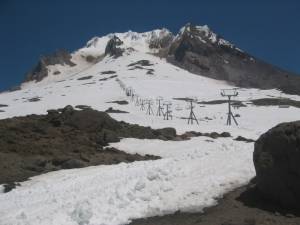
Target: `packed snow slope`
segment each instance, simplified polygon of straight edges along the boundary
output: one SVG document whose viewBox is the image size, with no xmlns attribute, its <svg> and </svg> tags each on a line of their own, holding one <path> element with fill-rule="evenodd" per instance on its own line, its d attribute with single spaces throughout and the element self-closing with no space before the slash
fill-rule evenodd
<svg viewBox="0 0 300 225">
<path fill-rule="evenodd" d="M 54 172 L 35 177 L 10 192 L 0 194 L 0 225 L 115 225 L 128 224 L 132 219 L 183 211 L 200 211 L 204 208 L 216 204 L 218 198 L 228 191 L 247 183 L 255 174 L 252 161 L 253 143 L 238 142 L 233 139 L 240 135 L 249 138 L 256 139 L 264 132 L 280 122 L 299 120 L 300 109 L 295 107 L 283 108 L 276 106 L 255 106 L 247 103 L 252 99 L 286 97 L 299 101 L 299 96 L 282 94 L 276 90 L 238 89 L 239 95 L 234 100 L 242 101 L 245 106 L 234 110 L 234 114 L 240 114 L 237 118 L 239 125 L 226 126 L 227 104 L 195 104 L 194 112 L 200 124 L 188 125 L 186 119 L 189 114 L 188 103 L 177 98 L 196 97 L 200 101 L 225 100 L 220 94 L 221 89 L 236 88 L 227 83 L 193 74 L 175 66 L 154 55 L 158 50 L 148 47 L 152 37 L 165 37 L 166 29 L 141 34 L 132 32 L 115 34 L 123 43 L 119 48 L 125 49 L 121 57 L 104 55 L 107 42 L 111 39 L 113 35 L 93 39 L 83 48 L 73 53 L 71 59 L 76 65 L 71 67 L 67 65 L 49 65 L 48 76 L 38 82 L 32 81 L 23 84 L 21 90 L 0 94 L 1 111 L 0 119 L 31 114 L 45 114 L 48 109 L 62 108 L 67 105 L 86 105 L 102 111 L 112 107 L 129 113 L 111 114 L 112 118 L 155 128 L 174 127 L 180 134 L 187 131 L 216 132 L 229 131 L 233 137 L 213 139 L 206 137 L 196 137 L 186 141 L 170 141 L 126 139 L 111 145 L 129 153 L 150 154 L 161 156 L 160 160 L 105 166 L 99 166 Z M 157 110 L 155 99 L 160 96 L 166 101 L 170 102 L 173 116 L 173 120 L 165 120 L 154 115 L 148 115 L 137 106 L 135 99 L 126 96 L 124 90 L 120 87 L 120 83 L 131 88 L 140 99 L 154 99 L 152 107 L 155 115 Z M 90 64 L 85 60 L 87 55 L 93 55 L 97 60 Z M 120 105 L 110 102 L 119 100 L 127 100 L 130 104 Z M 58 69 L 61 74 L 53 74 Z"/>
</svg>

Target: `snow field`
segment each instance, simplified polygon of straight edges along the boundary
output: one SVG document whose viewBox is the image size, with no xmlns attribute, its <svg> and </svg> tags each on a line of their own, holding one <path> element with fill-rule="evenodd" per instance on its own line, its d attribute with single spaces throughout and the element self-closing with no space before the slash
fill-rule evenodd
<svg viewBox="0 0 300 225">
<path fill-rule="evenodd" d="M 24 182 L 22 186 L 6 194 L 0 194 L 0 224 L 6 225 L 11 224 L 17 225 L 22 224 L 43 224 L 47 225 L 54 224 L 106 224 L 113 225 L 129 223 L 131 219 L 170 213 L 180 210 L 185 211 L 200 211 L 205 207 L 216 204 L 216 200 L 226 192 L 247 182 L 254 174 L 252 163 L 252 144 L 246 144 L 230 140 L 215 140 L 215 143 L 206 141 L 203 137 L 188 141 L 176 142 L 169 142 L 144 140 L 126 139 L 111 146 L 124 148 L 126 152 L 137 152 L 141 154 L 158 153 L 156 154 L 167 157 L 160 160 L 122 164 L 110 166 L 101 166 L 55 172 L 35 177 L 30 181 Z"/>
</svg>

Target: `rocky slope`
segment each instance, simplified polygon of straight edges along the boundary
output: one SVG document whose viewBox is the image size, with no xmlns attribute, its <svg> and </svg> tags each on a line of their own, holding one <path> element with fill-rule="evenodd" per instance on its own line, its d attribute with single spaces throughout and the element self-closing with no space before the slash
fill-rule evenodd
<svg viewBox="0 0 300 225">
<path fill-rule="evenodd" d="M 188 23 L 180 32 L 172 43 L 168 51 L 167 57 L 168 61 L 189 71 L 200 75 L 209 77 L 220 80 L 224 80 L 234 84 L 235 86 L 250 88 L 271 89 L 276 88 L 290 94 L 300 94 L 300 77 L 271 65 L 263 61 L 252 56 L 236 47 L 213 32 L 206 26 L 195 26 Z"/>
<path fill-rule="evenodd" d="M 78 168 L 95 165 L 110 164 L 116 164 L 122 162 L 130 162 L 139 160 L 156 159 L 160 157 L 152 156 L 141 156 L 137 154 L 128 154 L 113 148 L 103 149 L 109 143 L 120 141 L 120 137 L 133 137 L 137 138 L 162 139 L 167 140 L 176 137 L 176 129 L 170 128 L 155 130 L 148 127 L 143 127 L 136 125 L 131 125 L 124 122 L 119 122 L 113 119 L 106 113 L 90 109 L 85 109 L 80 111 L 74 110 L 70 105 L 63 109 L 57 110 L 49 110 L 47 115 L 31 115 L 24 117 L 17 117 L 0 121 L 0 184 L 21 181 L 36 175 L 52 171 L 63 169 Z"/>
<path fill-rule="evenodd" d="M 75 63 L 71 61 L 72 56 L 65 50 L 59 50 L 54 53 L 50 55 L 46 56 L 42 56 L 37 64 L 31 71 L 27 73 L 25 78 L 25 82 L 32 81 L 40 81 L 46 77 L 48 76 L 48 66 L 55 65 L 59 64 L 60 65 L 64 66 L 65 65 L 71 66 L 72 67 L 76 65 Z M 55 70 L 54 75 L 56 75 L 60 74 L 60 71 L 56 71 Z"/>
</svg>

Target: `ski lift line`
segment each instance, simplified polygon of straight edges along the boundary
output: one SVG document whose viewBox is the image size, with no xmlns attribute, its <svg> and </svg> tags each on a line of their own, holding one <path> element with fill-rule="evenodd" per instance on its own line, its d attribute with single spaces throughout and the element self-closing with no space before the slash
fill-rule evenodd
<svg viewBox="0 0 300 225">
<path fill-rule="evenodd" d="M 137 94 L 135 92 L 132 87 L 127 87 L 121 80 L 117 78 L 116 81 L 120 84 L 121 88 L 125 91 L 126 96 L 130 97 L 132 102 L 134 102 L 135 106 L 139 106 L 141 111 L 146 111 L 146 115 L 154 115 L 153 109 L 152 107 L 153 103 L 153 99 L 143 99 Z M 157 110 L 156 116 L 163 116 L 163 120 L 168 120 L 173 119 L 172 110 L 171 111 L 172 101 L 167 101 L 163 102 L 163 97 L 159 96 L 156 99 L 156 104 L 158 105 Z M 238 124 L 231 110 L 231 98 L 239 95 L 236 87 L 232 89 L 222 89 L 220 94 L 224 97 L 228 97 L 228 106 L 227 121 L 227 125 L 231 125 L 231 120 L 232 118 L 237 126 Z M 188 124 L 193 124 L 195 121 L 199 126 L 199 121 L 195 115 L 194 111 L 195 105 L 193 104 L 198 102 L 197 97 L 190 97 L 185 100 L 190 104 L 185 108 L 190 110 L 188 120 Z M 178 103 L 175 110 L 178 111 L 184 110 Z M 175 116 L 176 119 L 181 118 L 176 116 Z"/>
<path fill-rule="evenodd" d="M 147 99 L 149 100 L 146 100 L 147 107 L 146 114 L 149 115 L 154 115 L 153 108 L 152 110 L 153 101 L 151 99 Z"/>
<path fill-rule="evenodd" d="M 162 104 L 163 99 L 160 95 L 156 100 L 157 104 L 158 104 L 158 108 L 157 111 L 156 116 L 160 116 L 159 117 L 163 115 L 164 115 Z"/>
<path fill-rule="evenodd" d="M 165 106 L 165 111 L 163 115 L 164 116 L 164 120 L 166 120 L 173 119 L 172 112 L 171 108 L 172 102 L 168 101 L 164 103 L 163 102 L 163 106 Z"/>
</svg>

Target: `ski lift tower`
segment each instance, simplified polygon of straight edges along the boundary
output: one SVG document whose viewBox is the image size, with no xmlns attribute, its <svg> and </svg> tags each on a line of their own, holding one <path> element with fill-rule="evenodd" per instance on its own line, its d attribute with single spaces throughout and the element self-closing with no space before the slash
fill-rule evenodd
<svg viewBox="0 0 300 225">
<path fill-rule="evenodd" d="M 188 124 L 191 124 L 189 123 L 193 124 L 193 121 L 197 121 L 195 122 L 199 125 L 198 119 L 196 117 L 194 113 L 194 110 L 193 109 L 195 108 L 194 103 L 198 102 L 197 101 L 197 98 L 195 97 L 193 97 L 186 100 L 189 102 L 189 107 L 188 105 L 187 109 L 190 109 L 190 113 L 188 119 Z"/>
<path fill-rule="evenodd" d="M 238 96 L 238 93 L 236 89 L 222 89 L 221 92 L 221 96 L 226 97 L 228 97 L 228 108 L 227 125 L 229 125 L 230 127 L 231 123 L 231 118 L 233 119 L 236 125 L 238 125 L 238 124 L 231 110 L 231 98 L 234 97 Z"/>
<path fill-rule="evenodd" d="M 157 96 L 156 102 L 158 106 L 158 107 L 157 111 L 156 116 L 160 116 L 159 117 L 163 115 L 164 115 L 162 103 L 163 99 L 163 97 L 159 96 L 158 98 Z"/>
<path fill-rule="evenodd" d="M 149 115 L 154 115 L 152 107 L 153 103 L 153 100 L 152 99 L 149 99 L 145 100 L 147 107 L 146 114 Z"/>
<path fill-rule="evenodd" d="M 126 96 L 130 97 L 131 96 L 133 95 L 133 91 L 132 87 L 128 87 L 127 89 L 126 87 Z"/>
<path fill-rule="evenodd" d="M 132 91 L 131 96 L 131 102 L 134 102 L 135 95 L 134 91 Z"/>
<path fill-rule="evenodd" d="M 140 99 L 139 95 L 136 94 L 135 97 L 135 106 L 140 106 Z"/>
<path fill-rule="evenodd" d="M 145 100 L 144 99 L 140 99 L 140 110 L 143 111 L 145 110 Z"/>
<path fill-rule="evenodd" d="M 168 101 L 164 103 L 163 102 L 163 106 L 167 107 L 166 108 L 166 110 L 164 114 L 163 113 L 164 119 L 165 120 L 173 119 L 172 118 L 172 114 L 171 107 L 172 103 L 170 101 Z"/>
</svg>

